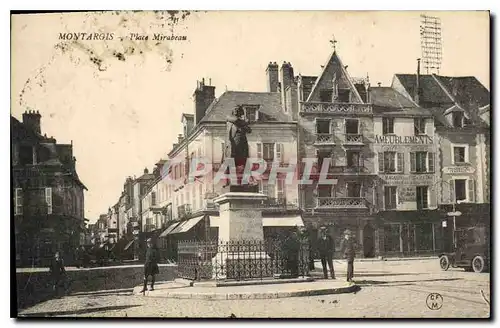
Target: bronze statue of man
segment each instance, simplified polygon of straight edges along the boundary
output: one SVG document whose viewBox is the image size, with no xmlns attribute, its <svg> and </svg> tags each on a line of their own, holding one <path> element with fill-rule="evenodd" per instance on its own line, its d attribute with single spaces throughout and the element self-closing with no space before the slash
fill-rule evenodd
<svg viewBox="0 0 500 328">
<path fill-rule="evenodd" d="M 238 181 L 238 185 L 232 189 L 237 189 L 237 187 L 241 187 L 241 182 L 243 171 L 246 166 L 247 159 L 249 158 L 249 147 L 247 138 L 247 134 L 251 134 L 252 130 L 250 126 L 250 122 L 244 118 L 245 113 L 243 107 L 239 105 L 235 107 L 231 117 L 227 119 L 227 127 L 226 142 L 225 157 L 234 159 L 236 167 Z M 230 170 L 226 170 L 226 174 L 228 174 Z M 230 182 L 228 180 L 226 187 Z"/>
</svg>

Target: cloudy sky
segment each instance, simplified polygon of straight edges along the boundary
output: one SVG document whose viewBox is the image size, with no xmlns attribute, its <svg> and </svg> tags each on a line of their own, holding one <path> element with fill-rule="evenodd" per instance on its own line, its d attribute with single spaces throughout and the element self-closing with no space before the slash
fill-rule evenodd
<svg viewBox="0 0 500 328">
<path fill-rule="evenodd" d="M 192 13 L 184 17 L 152 12 L 132 13 L 94 13 L 19 15 L 12 18 L 12 60 L 11 107 L 12 115 L 19 119 L 25 109 L 39 110 L 42 115 L 42 132 L 54 137 L 61 143 L 73 142 L 79 175 L 88 188 L 85 201 L 87 218 L 92 222 L 110 206 L 116 203 L 126 177 L 141 174 L 145 167 L 151 169 L 156 162 L 167 154 L 181 129 L 181 113 L 193 113 L 192 95 L 197 80 L 210 78 L 218 96 L 225 90 L 266 91 L 265 69 L 269 61 L 291 62 L 296 74 L 317 75 L 332 50 L 329 41 L 335 35 L 338 52 L 352 77 L 363 77 L 369 74 L 372 84 L 389 85 L 394 73 L 413 73 L 416 69 L 416 59 L 421 56 L 419 34 L 420 12 L 309 12 L 224 12 Z M 483 12 L 435 12 L 430 14 L 442 18 L 443 55 L 442 75 L 475 75 L 489 90 L 489 16 Z M 113 40 L 89 40 L 66 42 L 59 40 L 59 33 L 113 33 Z M 153 33 L 186 35 L 187 41 L 151 41 Z M 130 32 L 149 36 L 149 41 L 129 40 Z"/>
</svg>

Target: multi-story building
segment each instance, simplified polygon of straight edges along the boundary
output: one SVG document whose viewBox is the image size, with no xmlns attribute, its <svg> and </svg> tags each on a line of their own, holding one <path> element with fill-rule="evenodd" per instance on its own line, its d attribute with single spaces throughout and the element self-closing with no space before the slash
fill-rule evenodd
<svg viewBox="0 0 500 328">
<path fill-rule="evenodd" d="M 84 192 L 86 188 L 80 180 L 76 171 L 76 160 L 73 154 L 73 144 L 58 144 L 55 139 L 41 134 L 41 116 L 38 112 L 28 111 L 23 114 L 22 122 L 11 116 L 12 170 L 12 188 L 14 223 L 16 234 L 16 258 L 21 265 L 31 265 L 39 263 L 51 258 L 55 251 L 60 251 L 68 263 L 72 262 L 75 250 L 80 244 L 82 235 L 85 229 L 84 208 Z"/>
<path fill-rule="evenodd" d="M 375 162 L 372 146 L 374 139 L 373 109 L 369 97 L 369 85 L 367 79 L 351 78 L 335 50 L 334 50 L 323 67 L 319 76 L 293 76 L 293 69 L 289 63 L 284 63 L 281 68 L 281 86 L 285 111 L 290 113 L 298 122 L 299 135 L 298 146 L 300 160 L 314 159 L 315 165 L 310 178 L 315 183 L 302 185 L 300 192 L 300 205 L 303 211 L 304 221 L 315 237 L 320 226 L 326 226 L 336 242 L 340 243 L 340 235 L 348 227 L 360 237 L 364 228 L 372 221 L 375 203 L 374 182 Z"/>
<path fill-rule="evenodd" d="M 491 153 L 489 117 L 490 99 L 490 92 L 474 77 L 450 77 L 435 75 L 422 75 L 418 74 L 396 74 L 392 83 L 408 97 L 431 111 L 435 118 L 435 133 L 438 145 L 437 159 L 440 164 L 440 181 L 437 185 L 437 202 L 447 211 L 458 210 L 463 214 L 454 220 L 445 217 L 447 223 L 443 222 L 443 239 L 446 244 L 451 245 L 447 240 L 451 239 L 453 227 L 466 226 L 479 220 L 489 221 L 490 213 L 490 204 L 491 167 L 490 163 Z"/>
</svg>

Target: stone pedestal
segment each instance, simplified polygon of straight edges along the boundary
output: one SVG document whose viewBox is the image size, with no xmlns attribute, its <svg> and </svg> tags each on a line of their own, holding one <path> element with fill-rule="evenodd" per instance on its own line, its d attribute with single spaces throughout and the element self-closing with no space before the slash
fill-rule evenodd
<svg viewBox="0 0 500 328">
<path fill-rule="evenodd" d="M 236 191 L 231 191 L 214 199 L 215 203 L 219 204 L 219 247 L 217 255 L 212 260 L 214 270 L 213 277 L 219 279 L 246 279 L 261 276 L 267 276 L 265 261 L 269 259 L 268 255 L 264 251 L 264 240 L 261 205 L 262 201 L 266 199 L 266 196 L 255 192 Z"/>
</svg>

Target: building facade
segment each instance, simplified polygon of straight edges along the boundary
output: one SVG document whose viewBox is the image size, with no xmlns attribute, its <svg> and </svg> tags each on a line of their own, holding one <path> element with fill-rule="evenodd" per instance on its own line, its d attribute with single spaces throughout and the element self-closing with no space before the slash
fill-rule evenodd
<svg viewBox="0 0 500 328">
<path fill-rule="evenodd" d="M 23 114 L 22 123 L 11 116 L 12 168 L 13 219 L 16 235 L 16 259 L 20 265 L 31 265 L 44 264 L 57 251 L 61 252 L 68 262 L 73 261 L 76 248 L 80 245 L 85 229 L 84 206 L 84 192 L 86 188 L 80 180 L 76 171 L 76 160 L 73 154 L 73 144 L 59 144 L 55 139 L 41 134 L 41 116 L 38 112 L 28 111 Z"/>
</svg>

